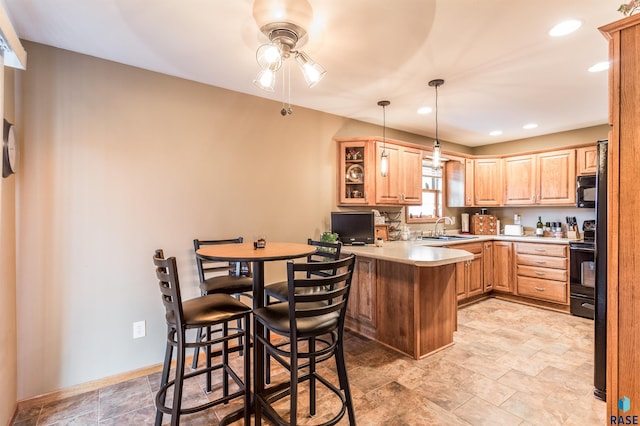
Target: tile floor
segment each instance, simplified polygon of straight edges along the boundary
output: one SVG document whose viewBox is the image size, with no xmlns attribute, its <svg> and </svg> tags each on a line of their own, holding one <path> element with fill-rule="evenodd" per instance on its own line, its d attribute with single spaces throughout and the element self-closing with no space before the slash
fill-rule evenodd
<svg viewBox="0 0 640 426">
<path fill-rule="evenodd" d="M 361 425 L 606 425 L 605 404 L 592 396 L 592 369 L 593 321 L 495 299 L 489 299 L 459 310 L 459 329 L 455 335 L 455 345 L 417 362 L 349 332 L 346 337 L 347 359 L 357 421 Z M 103 388 L 76 396 L 24 409 L 17 414 L 14 426 L 47 425 L 137 425 L 154 424 L 153 394 L 159 383 L 159 373 Z M 231 407 L 224 407 L 184 418 L 181 423 L 187 425 L 215 425 Z M 184 395 L 191 401 L 208 398 L 201 382 L 190 384 Z M 331 395 L 319 392 L 319 412 L 329 412 L 335 405 Z M 322 423 L 322 416 L 310 419 L 303 416 L 302 421 L 308 424 Z M 345 417 L 340 424 L 348 424 Z"/>
</svg>

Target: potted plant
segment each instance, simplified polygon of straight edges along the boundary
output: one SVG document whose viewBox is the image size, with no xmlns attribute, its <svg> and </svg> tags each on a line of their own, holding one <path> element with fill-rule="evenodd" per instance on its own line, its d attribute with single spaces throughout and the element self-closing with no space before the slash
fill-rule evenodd
<svg viewBox="0 0 640 426">
<path fill-rule="evenodd" d="M 620 5 L 618 11 L 622 13 L 626 16 L 629 16 L 640 9 L 640 0 L 633 0 L 625 4 Z"/>
</svg>

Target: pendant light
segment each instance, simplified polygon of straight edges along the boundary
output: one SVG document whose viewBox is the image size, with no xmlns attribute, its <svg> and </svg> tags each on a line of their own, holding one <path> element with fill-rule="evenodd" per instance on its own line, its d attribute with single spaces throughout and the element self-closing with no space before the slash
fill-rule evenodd
<svg viewBox="0 0 640 426">
<path fill-rule="evenodd" d="M 380 163 L 380 168 L 381 176 L 385 177 L 388 175 L 389 165 L 388 160 L 388 156 L 386 152 L 386 108 L 391 102 L 387 100 L 382 100 L 377 103 L 378 106 L 382 106 L 383 112 L 383 149 L 381 154 Z"/>
<path fill-rule="evenodd" d="M 432 169 L 439 169 L 441 166 L 441 146 L 438 137 L 438 87 L 445 83 L 443 79 L 434 79 L 427 84 L 431 87 L 435 87 L 436 96 L 435 99 L 435 140 L 433 145 L 432 164 Z"/>
</svg>

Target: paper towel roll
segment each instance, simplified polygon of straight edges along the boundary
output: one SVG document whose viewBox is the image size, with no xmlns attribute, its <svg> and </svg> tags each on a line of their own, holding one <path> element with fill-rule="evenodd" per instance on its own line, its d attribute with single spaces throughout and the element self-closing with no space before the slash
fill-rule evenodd
<svg viewBox="0 0 640 426">
<path fill-rule="evenodd" d="M 461 216 L 461 232 L 466 233 L 470 232 L 469 231 L 469 214 L 465 213 L 462 213 Z"/>
</svg>

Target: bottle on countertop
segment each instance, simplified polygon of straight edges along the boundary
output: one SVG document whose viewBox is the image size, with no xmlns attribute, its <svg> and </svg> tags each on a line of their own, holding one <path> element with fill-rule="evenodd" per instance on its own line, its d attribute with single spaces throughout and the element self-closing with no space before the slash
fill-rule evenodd
<svg viewBox="0 0 640 426">
<path fill-rule="evenodd" d="M 544 234 L 544 226 L 541 220 L 541 218 L 539 215 L 538 220 L 538 221 L 536 225 L 535 235 L 538 237 L 542 237 Z"/>
</svg>

